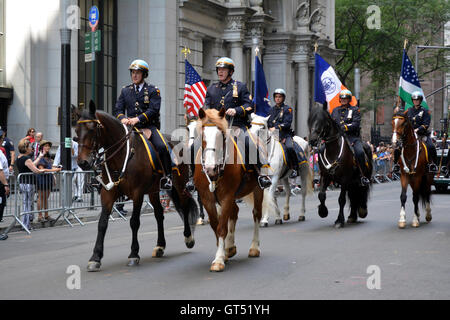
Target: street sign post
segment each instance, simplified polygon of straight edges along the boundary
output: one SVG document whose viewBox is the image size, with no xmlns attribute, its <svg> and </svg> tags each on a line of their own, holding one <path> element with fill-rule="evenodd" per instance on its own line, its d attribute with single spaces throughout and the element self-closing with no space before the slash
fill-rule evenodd
<svg viewBox="0 0 450 320">
<path fill-rule="evenodd" d="M 95 53 L 101 51 L 101 31 L 96 29 L 98 25 L 99 21 L 99 11 L 97 6 L 92 6 L 89 11 L 89 25 L 91 28 L 91 32 L 85 34 L 85 63 L 92 62 L 92 100 L 95 101 Z"/>
</svg>

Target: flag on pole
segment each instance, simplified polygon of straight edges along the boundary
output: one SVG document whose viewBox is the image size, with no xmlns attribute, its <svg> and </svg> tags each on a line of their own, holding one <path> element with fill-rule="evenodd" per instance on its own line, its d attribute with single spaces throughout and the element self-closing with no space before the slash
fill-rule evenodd
<svg viewBox="0 0 450 320">
<path fill-rule="evenodd" d="M 184 106 L 188 115 L 198 117 L 198 111 L 203 105 L 205 101 L 206 91 L 206 86 L 198 74 L 189 62 L 185 58 L 185 81 L 184 102 Z"/>
<path fill-rule="evenodd" d="M 340 105 L 339 98 L 339 94 L 342 90 L 347 89 L 341 82 L 333 69 L 319 54 L 315 53 L 315 72 L 314 97 L 315 101 L 323 104 L 327 101 L 329 113 L 332 113 L 333 109 Z M 353 95 L 350 105 L 355 106 L 357 105 L 357 100 Z"/>
<path fill-rule="evenodd" d="M 405 110 L 413 106 L 411 96 L 413 92 L 417 91 L 421 92 L 424 98 L 421 104 L 422 107 L 429 109 L 425 97 L 424 93 L 420 85 L 419 79 L 417 74 L 407 54 L 405 48 L 403 51 L 403 57 L 402 64 L 401 75 L 399 83 L 399 95 L 401 99 L 405 102 Z"/>
<path fill-rule="evenodd" d="M 269 93 L 268 89 L 263 68 L 257 53 L 255 56 L 255 89 L 253 102 L 255 106 L 255 114 L 265 117 L 269 116 L 270 109 L 271 107 L 269 103 L 270 102 L 269 97 Z"/>
</svg>

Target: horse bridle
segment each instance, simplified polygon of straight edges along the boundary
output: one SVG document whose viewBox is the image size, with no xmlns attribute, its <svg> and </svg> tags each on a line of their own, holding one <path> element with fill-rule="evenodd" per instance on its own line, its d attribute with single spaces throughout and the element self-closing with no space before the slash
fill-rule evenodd
<svg viewBox="0 0 450 320">
<path fill-rule="evenodd" d="M 113 187 L 119 185 L 125 172 L 128 162 L 135 150 L 130 151 L 129 140 L 133 132 L 131 129 L 129 132 L 125 125 L 123 125 L 126 133 L 122 138 L 117 141 L 112 145 L 106 149 L 98 149 L 97 143 L 99 136 L 99 129 L 104 127 L 98 119 L 88 119 L 86 120 L 81 120 L 76 123 L 80 124 L 93 123 L 97 123 L 95 130 L 94 143 L 92 147 L 84 144 L 79 144 L 79 146 L 89 149 L 92 154 L 94 152 L 93 162 L 89 164 L 93 169 L 97 180 L 109 191 Z M 117 181 L 113 182 L 110 175 L 108 166 L 107 161 L 113 158 L 126 144 L 127 148 L 127 151 L 122 170 Z M 110 182 L 106 186 L 103 182 L 101 176 L 97 176 L 96 168 L 102 166 L 100 165 L 104 165 Z M 106 153 L 115 147 L 117 149 L 107 157 Z M 138 133 L 143 134 L 139 130 Z"/>
<path fill-rule="evenodd" d="M 408 144 L 406 142 L 406 137 L 404 131 L 402 134 L 396 130 L 393 130 L 393 133 L 397 134 L 401 139 L 401 154 L 400 156 L 403 162 L 404 166 L 404 168 L 403 168 L 405 172 L 410 174 L 414 174 L 416 170 L 418 162 L 420 149 L 420 143 L 418 138 L 415 132 L 413 131 L 414 134 L 416 139 L 416 143 Z M 411 171 L 407 165 L 404 156 L 404 146 L 413 146 L 416 145 L 416 152 L 414 169 Z M 394 116 L 393 119 L 402 119 L 406 120 L 406 116 L 402 116 L 398 115 L 400 116 Z M 407 160 L 411 161 L 413 158 Z"/>
</svg>

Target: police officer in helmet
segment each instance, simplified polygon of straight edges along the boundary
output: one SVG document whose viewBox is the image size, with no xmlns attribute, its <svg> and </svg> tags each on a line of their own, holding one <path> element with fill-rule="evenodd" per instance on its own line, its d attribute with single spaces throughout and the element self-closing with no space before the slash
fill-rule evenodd
<svg viewBox="0 0 450 320">
<path fill-rule="evenodd" d="M 268 121 L 268 129 L 271 131 L 279 130 L 279 141 L 283 143 L 286 147 L 288 156 L 290 160 L 291 164 L 293 168 L 292 172 L 289 177 L 292 179 L 298 176 L 299 165 L 300 159 L 298 159 L 297 153 L 294 147 L 293 139 L 292 138 L 294 134 L 291 128 L 292 120 L 293 119 L 292 108 L 285 104 L 284 103 L 286 97 L 286 93 L 284 89 L 279 88 L 274 91 L 273 96 L 276 105 L 271 109 L 270 114 Z"/>
<path fill-rule="evenodd" d="M 418 136 L 420 140 L 424 141 L 428 151 L 429 157 L 429 161 L 428 168 L 429 172 L 434 173 L 438 171 L 436 164 L 437 162 L 437 154 L 436 149 L 431 139 L 430 134 L 429 127 L 431 119 L 428 110 L 422 107 L 421 104 L 423 100 L 423 93 L 419 91 L 416 91 L 411 94 L 411 98 L 414 105 L 414 107 L 408 109 L 407 116 L 411 122 L 413 126 L 415 132 Z M 398 160 L 400 156 L 400 150 L 396 149 L 394 153 L 394 164 L 393 171 L 399 174 L 400 170 L 400 166 L 398 164 Z"/>
<path fill-rule="evenodd" d="M 235 68 L 233 60 L 227 57 L 222 57 L 216 61 L 216 72 L 220 81 L 213 84 L 208 87 L 205 99 L 205 109 L 213 108 L 217 110 L 224 108 L 226 111 L 227 121 L 232 122 L 232 126 L 240 128 L 243 135 L 248 135 L 248 127 L 250 123 L 249 118 L 250 113 L 253 112 L 253 103 L 250 97 L 250 94 L 245 84 L 232 79 Z M 258 181 L 261 188 L 266 188 L 271 185 L 271 181 L 268 176 L 259 174 Z M 259 171 L 263 167 L 268 165 L 261 152 L 259 152 L 258 162 L 256 165 Z"/>
<path fill-rule="evenodd" d="M 132 84 L 123 87 L 114 109 L 114 114 L 123 124 L 133 126 L 142 131 L 156 149 L 160 157 L 165 173 L 164 177 L 160 180 L 160 187 L 164 190 L 169 190 L 172 188 L 171 173 L 174 166 L 169 153 L 170 148 L 162 135 L 159 131 L 160 125 L 160 112 L 161 98 L 159 89 L 153 85 L 149 84 L 145 81 L 149 73 L 149 65 L 143 60 L 138 59 L 133 61 L 129 67 Z"/>
<path fill-rule="evenodd" d="M 344 89 L 339 94 L 340 106 L 334 109 L 331 116 L 340 127 L 354 151 L 354 155 L 361 173 L 361 185 L 366 186 L 370 184 L 370 180 L 364 175 L 364 170 L 367 166 L 366 161 L 365 154 L 362 143 L 360 139 L 360 125 L 361 119 L 359 107 L 349 105 L 353 96 L 350 90 Z"/>
</svg>

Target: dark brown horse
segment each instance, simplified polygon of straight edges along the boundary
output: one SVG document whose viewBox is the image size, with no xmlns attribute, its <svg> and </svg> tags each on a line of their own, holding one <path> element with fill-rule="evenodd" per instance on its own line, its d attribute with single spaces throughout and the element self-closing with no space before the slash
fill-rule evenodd
<svg viewBox="0 0 450 320">
<path fill-rule="evenodd" d="M 132 232 L 131 252 L 128 258 L 128 266 L 134 266 L 138 264 L 140 259 L 139 255 L 138 230 L 140 226 L 140 214 L 144 195 L 147 194 L 153 207 L 158 229 L 158 235 L 157 244 L 152 253 L 152 257 L 162 257 L 166 245 L 163 222 L 164 217 L 160 199 L 159 182 L 163 173 L 159 158 L 155 152 L 150 162 L 149 149 L 145 142 L 142 133 L 125 126 L 112 116 L 102 111 L 95 111 L 95 106 L 91 100 L 89 112 L 85 112 L 80 116 L 76 128 L 76 132 L 79 139 L 79 148 L 78 163 L 83 170 L 90 170 L 95 162 L 99 162 L 102 169 L 100 182 L 103 186 L 101 190 L 101 198 L 102 210 L 98 225 L 98 232 L 93 254 L 88 263 L 88 271 L 99 271 L 103 255 L 104 239 L 108 224 L 109 217 L 114 203 L 121 195 L 127 195 L 133 202 L 133 212 L 130 221 Z M 198 213 L 198 209 L 195 202 L 185 188 L 188 177 L 188 167 L 183 164 L 179 164 L 180 175 L 174 174 L 172 191 L 168 192 L 178 212 L 183 220 L 185 241 L 187 248 L 192 248 L 195 243 L 193 233 Z"/>
<path fill-rule="evenodd" d="M 199 138 L 202 142 L 202 151 L 198 152 L 195 165 L 194 184 L 200 195 L 204 207 L 208 213 L 210 224 L 215 233 L 218 247 L 215 258 L 209 271 L 219 272 L 224 270 L 226 260 L 236 255 L 236 247 L 234 241 L 235 228 L 239 209 L 235 200 L 243 198 L 253 206 L 254 233 L 248 257 L 259 257 L 260 253 L 259 244 L 259 227 L 262 213 L 263 191 L 257 183 L 257 174 L 244 166 L 240 160 L 239 152 L 234 141 L 227 132 L 228 126 L 227 121 L 224 117 L 225 110 L 218 111 L 213 109 L 204 110 L 200 109 L 197 129 Z M 224 153 L 224 145 L 227 145 L 227 149 Z"/>
<path fill-rule="evenodd" d="M 361 171 L 356 165 L 355 160 L 348 141 L 340 129 L 327 111 L 319 107 L 314 107 L 311 111 L 308 120 L 309 132 L 310 130 L 309 141 L 310 145 L 314 147 L 320 143 L 319 152 L 320 182 L 320 189 L 319 196 L 320 204 L 318 209 L 320 217 L 325 218 L 328 214 L 328 210 L 325 204 L 327 188 L 331 182 L 339 183 L 341 187 L 341 191 L 338 200 L 340 209 L 338 217 L 334 224 L 336 228 L 344 227 L 345 220 L 344 213 L 347 191 L 350 201 L 350 215 L 346 223 L 352 223 L 356 222 L 358 217 L 364 218 L 368 215 L 367 204 L 370 188 L 370 186 L 361 186 L 360 181 Z M 363 145 L 366 156 L 368 160 L 366 168 L 362 168 L 364 176 L 371 178 L 372 168 L 372 153 L 370 149 L 367 145 Z"/>
<path fill-rule="evenodd" d="M 405 228 L 406 224 L 406 218 L 405 205 L 407 198 L 407 188 L 409 183 L 413 193 L 414 211 L 415 215 L 412 223 L 412 227 L 419 227 L 420 223 L 419 200 L 422 200 L 422 204 L 426 209 L 426 221 L 430 222 L 432 219 L 430 203 L 431 193 L 431 186 L 433 182 L 433 174 L 429 172 L 427 168 L 428 160 L 427 150 L 425 144 L 417 138 L 412 125 L 406 114 L 397 112 L 392 119 L 392 132 L 393 130 L 392 142 L 394 146 L 401 149 L 401 155 L 399 161 L 401 169 L 401 182 L 402 190 L 400 198 L 401 204 L 400 218 L 398 224 L 399 228 Z"/>
</svg>

